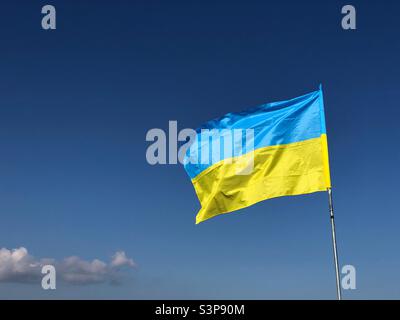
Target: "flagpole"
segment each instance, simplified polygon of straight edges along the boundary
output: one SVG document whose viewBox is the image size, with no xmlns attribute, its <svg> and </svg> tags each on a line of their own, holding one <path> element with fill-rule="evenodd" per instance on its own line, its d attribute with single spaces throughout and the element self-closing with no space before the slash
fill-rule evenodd
<svg viewBox="0 0 400 320">
<path fill-rule="evenodd" d="M 337 249 L 336 236 L 334 217 L 333 203 L 332 194 L 332 190 L 333 189 L 329 188 L 327 190 L 329 198 L 329 208 L 331 225 L 332 233 L 333 250 L 334 256 L 334 260 L 336 276 L 336 280 L 337 298 L 339 300 L 341 300 L 341 290 L 340 281 L 339 266 Z"/>
</svg>

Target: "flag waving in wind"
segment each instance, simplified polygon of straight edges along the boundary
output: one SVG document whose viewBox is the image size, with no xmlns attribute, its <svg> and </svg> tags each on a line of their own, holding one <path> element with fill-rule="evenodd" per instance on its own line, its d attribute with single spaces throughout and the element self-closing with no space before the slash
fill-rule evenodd
<svg viewBox="0 0 400 320">
<path fill-rule="evenodd" d="M 184 167 L 190 177 L 202 207 L 196 216 L 196 224 L 218 215 L 247 207 L 263 200 L 282 196 L 306 194 L 326 190 L 331 187 L 322 88 L 320 90 L 286 101 L 268 103 L 244 112 L 228 114 L 220 118 L 208 122 L 196 130 L 197 135 L 187 151 L 184 161 Z"/>
</svg>

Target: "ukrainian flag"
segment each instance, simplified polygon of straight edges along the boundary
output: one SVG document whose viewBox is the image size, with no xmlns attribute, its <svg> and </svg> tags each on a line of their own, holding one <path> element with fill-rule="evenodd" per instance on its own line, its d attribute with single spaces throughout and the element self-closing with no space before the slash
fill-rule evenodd
<svg viewBox="0 0 400 320">
<path fill-rule="evenodd" d="M 250 206 L 263 200 L 283 196 L 306 194 L 326 190 L 331 187 L 326 130 L 322 89 L 287 101 L 268 103 L 244 112 L 228 114 L 220 118 L 208 122 L 198 129 L 196 137 L 185 154 L 184 167 L 190 177 L 202 207 L 196 216 L 196 224 L 220 214 L 227 213 Z M 227 133 L 237 130 L 250 131 L 249 140 L 239 136 L 240 151 L 235 150 L 238 144 L 235 134 L 226 139 Z M 207 132 L 224 132 L 218 136 L 224 141 L 217 144 L 206 142 L 203 134 Z M 243 168 L 250 163 L 252 168 L 243 173 Z M 227 149 L 232 148 L 231 152 L 220 152 Z"/>
</svg>

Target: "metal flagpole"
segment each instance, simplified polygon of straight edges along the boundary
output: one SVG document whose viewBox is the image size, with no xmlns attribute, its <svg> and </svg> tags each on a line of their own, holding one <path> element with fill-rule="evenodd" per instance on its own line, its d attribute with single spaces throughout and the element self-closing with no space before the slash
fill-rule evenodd
<svg viewBox="0 0 400 320">
<path fill-rule="evenodd" d="M 333 204 L 332 195 L 332 191 L 330 187 L 326 190 L 328 191 L 329 201 L 329 208 L 331 225 L 332 233 L 333 250 L 334 254 L 334 258 L 336 277 L 337 298 L 337 299 L 341 301 L 341 288 L 340 283 L 339 266 L 337 249 L 336 238 L 335 226 L 334 217 Z"/>
</svg>

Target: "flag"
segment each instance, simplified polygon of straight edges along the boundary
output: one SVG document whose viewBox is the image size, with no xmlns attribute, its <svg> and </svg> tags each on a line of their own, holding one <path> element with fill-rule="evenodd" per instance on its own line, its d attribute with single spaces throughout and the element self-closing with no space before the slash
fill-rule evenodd
<svg viewBox="0 0 400 320">
<path fill-rule="evenodd" d="M 326 190 L 331 187 L 322 87 L 319 90 L 290 100 L 268 103 L 244 112 L 230 113 L 220 118 L 209 121 L 196 130 L 196 135 L 186 153 L 184 160 L 184 167 L 191 180 L 201 205 L 201 208 L 196 217 L 196 224 L 218 215 L 238 210 L 267 199 L 284 196 L 306 194 Z"/>
</svg>

